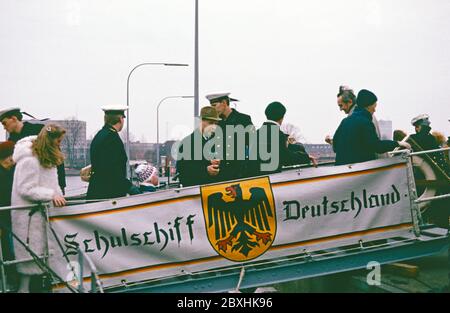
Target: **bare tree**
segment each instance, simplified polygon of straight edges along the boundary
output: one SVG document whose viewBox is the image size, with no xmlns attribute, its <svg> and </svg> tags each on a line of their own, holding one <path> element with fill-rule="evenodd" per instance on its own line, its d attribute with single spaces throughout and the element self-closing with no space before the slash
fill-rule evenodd
<svg viewBox="0 0 450 313">
<path fill-rule="evenodd" d="M 119 134 L 120 137 L 124 143 L 125 145 L 127 142 L 127 130 L 125 126 Z M 129 138 L 130 142 L 134 142 L 135 141 L 135 137 L 130 131 L 129 136 Z"/>
<path fill-rule="evenodd" d="M 153 164 L 156 164 L 156 158 L 157 160 L 156 151 L 153 149 L 149 150 L 147 150 L 144 154 L 144 159 Z"/>
<path fill-rule="evenodd" d="M 73 117 L 72 118 L 61 121 L 62 126 L 66 129 L 66 134 L 61 144 L 62 149 L 66 154 L 66 166 L 71 167 L 77 167 L 79 162 L 77 155 L 77 149 L 85 149 L 84 145 L 84 141 L 82 139 L 82 132 L 81 134 L 83 128 L 81 123 Z M 84 157 L 82 157 L 82 161 L 84 162 Z"/>
</svg>

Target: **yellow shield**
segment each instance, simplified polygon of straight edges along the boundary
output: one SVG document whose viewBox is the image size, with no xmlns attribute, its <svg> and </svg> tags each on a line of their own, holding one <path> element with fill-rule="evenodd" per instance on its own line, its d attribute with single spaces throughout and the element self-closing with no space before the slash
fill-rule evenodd
<svg viewBox="0 0 450 313">
<path fill-rule="evenodd" d="M 275 238 L 276 230 L 276 212 L 269 177 L 243 180 L 200 187 L 203 211 L 208 238 L 213 248 L 221 255 L 229 260 L 241 262 L 253 259 L 263 254 L 272 244 Z"/>
</svg>

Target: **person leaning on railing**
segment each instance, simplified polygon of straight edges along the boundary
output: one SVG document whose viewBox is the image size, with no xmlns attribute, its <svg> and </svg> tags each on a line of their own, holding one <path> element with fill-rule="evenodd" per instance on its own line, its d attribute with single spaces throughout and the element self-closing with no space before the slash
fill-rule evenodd
<svg viewBox="0 0 450 313">
<path fill-rule="evenodd" d="M 442 142 L 446 138 L 438 140 L 439 136 L 433 136 L 431 132 L 431 123 L 428 114 L 420 114 L 412 119 L 411 124 L 415 129 L 415 134 L 410 135 L 407 140 L 411 145 L 413 151 L 416 152 L 442 148 Z M 437 194 L 443 195 L 450 193 L 450 165 L 447 160 L 443 151 L 437 151 L 439 152 L 428 153 L 424 155 L 425 160 L 432 168 L 436 175 L 436 182 Z M 448 199 L 444 199 L 431 202 L 431 207 L 422 214 L 423 218 L 428 220 L 437 225 L 445 228 L 449 226 L 450 207 L 448 203 Z"/>
<path fill-rule="evenodd" d="M 57 166 L 63 163 L 64 157 L 60 149 L 60 144 L 66 132 L 63 128 L 54 124 L 48 124 L 43 127 L 38 136 L 25 137 L 17 142 L 14 150 L 13 159 L 16 163 L 12 190 L 11 205 L 16 206 L 29 205 L 51 201 L 56 206 L 63 206 L 67 203 L 62 195 L 62 191 L 58 183 Z M 41 256 L 45 253 L 46 245 L 46 220 L 45 213 L 41 210 L 13 210 L 11 214 L 13 233 L 26 243 L 35 254 Z M 30 281 L 32 276 L 44 274 L 39 266 L 33 261 L 17 263 L 17 270 L 20 275 L 20 281 L 19 292 L 29 292 Z M 18 241 L 14 240 L 14 252 L 17 260 L 30 259 L 31 255 L 27 251 Z"/>
<path fill-rule="evenodd" d="M 353 89 L 348 86 L 343 85 L 339 87 L 339 91 L 337 95 L 337 103 L 340 110 L 344 112 L 347 116 L 351 116 L 357 107 L 357 98 L 354 93 Z M 378 120 L 373 113 L 372 115 L 372 122 L 375 128 L 376 133 L 379 138 L 381 138 L 381 134 Z M 333 140 L 328 134 L 325 139 L 328 144 L 333 145 Z M 387 158 L 388 156 L 385 152 L 380 154 L 376 154 L 376 158 Z"/>
<path fill-rule="evenodd" d="M 333 148 L 336 154 L 336 165 L 340 165 L 363 162 L 377 159 L 377 154 L 385 153 L 399 147 L 410 149 L 412 148 L 408 143 L 389 140 L 380 140 L 378 135 L 372 118 L 377 106 L 377 98 L 375 94 L 368 90 L 363 89 L 359 92 L 356 100 L 357 105 L 352 114 L 342 120 L 333 137 Z"/>
<path fill-rule="evenodd" d="M 159 184 L 158 171 L 156 168 L 148 163 L 142 163 L 135 166 L 135 173 L 137 178 L 139 182 L 139 188 L 142 193 L 149 192 L 154 192 Z"/>
<path fill-rule="evenodd" d="M 282 125 L 286 111 L 286 107 L 281 103 L 276 101 L 269 104 L 265 110 L 265 115 L 267 119 L 257 131 L 257 147 L 256 147 L 258 158 L 253 169 L 255 176 L 260 175 L 264 175 L 281 172 L 283 166 L 287 166 L 303 164 L 310 164 L 312 161 L 315 166 L 317 161 L 307 153 L 303 146 L 299 144 L 295 145 L 288 142 L 288 134 L 286 134 L 280 129 L 280 125 Z M 261 151 L 271 152 L 273 157 L 267 160 L 263 160 Z M 272 163 L 277 165 L 272 169 L 266 169 Z M 274 158 L 279 159 L 274 163 Z M 275 148 L 271 145 L 275 143 Z"/>
</svg>

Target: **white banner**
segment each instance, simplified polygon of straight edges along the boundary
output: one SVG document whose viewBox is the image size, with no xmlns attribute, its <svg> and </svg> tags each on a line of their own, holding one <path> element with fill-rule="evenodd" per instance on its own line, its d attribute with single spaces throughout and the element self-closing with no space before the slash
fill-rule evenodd
<svg viewBox="0 0 450 313">
<path fill-rule="evenodd" d="M 361 238 L 368 239 L 388 237 L 392 232 L 411 232 L 412 222 L 405 161 L 399 157 L 347 166 L 343 166 L 305 169 L 300 172 L 293 170 L 271 176 L 207 186 L 157 192 L 97 203 L 52 210 L 50 220 L 52 226 L 58 235 L 70 260 L 77 262 L 77 247 L 92 259 L 105 286 L 118 285 L 122 280 L 132 282 L 215 269 L 227 266 L 296 254 L 300 252 L 299 248 L 313 250 L 346 242 L 357 243 Z M 52 243 L 52 262 L 60 276 L 70 281 L 73 277 L 59 250 Z M 85 283 L 89 283 L 89 269 L 85 263 L 84 273 Z"/>
</svg>

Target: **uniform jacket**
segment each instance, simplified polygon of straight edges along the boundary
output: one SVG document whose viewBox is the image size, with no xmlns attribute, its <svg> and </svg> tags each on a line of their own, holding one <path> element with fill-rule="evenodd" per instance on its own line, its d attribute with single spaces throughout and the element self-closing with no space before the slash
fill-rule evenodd
<svg viewBox="0 0 450 313">
<path fill-rule="evenodd" d="M 17 142 L 14 151 L 13 158 L 16 163 L 12 190 L 11 203 L 12 206 L 35 204 L 39 202 L 47 202 L 52 200 L 55 195 L 63 195 L 58 183 L 56 166 L 49 169 L 41 166 L 37 157 L 33 155 L 31 150 L 32 142 L 38 136 L 30 136 L 22 139 Z M 12 230 L 22 241 L 29 242 L 29 246 L 36 254 L 41 255 L 44 253 L 46 245 L 46 219 L 40 210 L 29 217 L 30 210 L 13 210 L 11 214 L 12 222 Z M 17 269 L 20 273 L 30 275 L 43 273 L 35 263 L 31 261 L 24 263 L 17 264 Z M 14 240 L 14 249 L 16 258 L 21 259 L 31 257 L 21 244 Z"/>
<path fill-rule="evenodd" d="M 231 157 L 227 154 L 227 140 L 232 134 L 227 134 L 226 127 L 228 125 L 236 126 L 241 124 L 244 128 L 253 124 L 250 116 L 239 112 L 233 109 L 227 119 L 224 119 L 219 122 L 218 125 L 222 129 L 223 133 L 223 159 L 220 165 L 220 173 L 218 179 L 221 181 L 236 179 L 248 176 L 251 174 L 247 171 L 249 163 L 249 160 L 237 160 L 237 146 L 239 142 L 237 134 L 234 134 L 234 156 L 233 160 L 226 160 Z M 249 149 L 249 139 L 246 135 L 245 142 L 245 153 L 248 157 Z M 253 131 L 257 131 L 254 128 L 253 126 Z"/>
<path fill-rule="evenodd" d="M 29 136 L 38 135 L 41 130 L 44 126 L 43 124 L 35 123 L 24 122 L 23 125 L 22 131 L 18 134 L 14 133 L 11 133 L 8 140 L 10 140 L 14 142 L 18 142 L 21 139 Z M 57 167 L 58 178 L 58 182 L 63 192 L 66 186 L 65 172 L 65 168 L 64 163 Z"/>
<path fill-rule="evenodd" d="M 380 140 L 377 134 L 376 129 L 372 121 L 372 115 L 366 109 L 362 108 L 356 107 L 353 113 L 347 117 L 343 119 L 335 133 L 333 139 L 333 148 L 336 154 L 336 165 L 348 164 L 369 161 L 377 158 L 376 154 L 390 151 L 398 147 L 398 143 L 391 140 Z"/>
<path fill-rule="evenodd" d="M 92 169 L 92 173 L 89 184 L 87 195 L 87 199 L 107 199 L 126 196 L 131 187 L 131 183 L 127 178 L 126 163 L 127 165 L 127 157 L 123 143 L 117 132 L 112 127 L 105 125 L 95 136 L 90 147 L 90 154 Z"/>
<path fill-rule="evenodd" d="M 408 141 L 411 145 L 413 152 L 421 151 L 439 149 L 440 147 L 438 143 L 434 137 L 430 134 L 431 128 L 427 126 L 422 126 L 421 132 L 414 134 L 410 135 Z M 450 165 L 446 160 L 444 152 L 437 152 L 433 153 L 425 154 L 426 158 L 430 158 L 433 162 L 430 162 L 431 166 L 434 167 L 433 161 L 449 178 L 450 176 Z"/>
<path fill-rule="evenodd" d="M 412 134 L 408 137 L 412 139 L 421 147 L 417 147 L 413 146 L 412 147 L 414 151 L 428 150 L 439 149 L 439 146 L 436 140 L 430 133 L 431 128 L 426 126 L 422 126 L 422 128 L 420 132 L 415 134 Z"/>
</svg>

